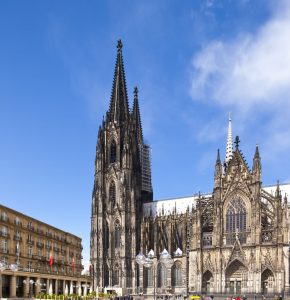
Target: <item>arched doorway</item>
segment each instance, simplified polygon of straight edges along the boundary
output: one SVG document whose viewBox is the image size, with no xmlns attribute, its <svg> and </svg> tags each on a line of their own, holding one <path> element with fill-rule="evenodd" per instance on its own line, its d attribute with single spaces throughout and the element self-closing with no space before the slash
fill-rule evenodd
<svg viewBox="0 0 290 300">
<path fill-rule="evenodd" d="M 273 272 L 269 269 L 265 269 L 262 273 L 261 277 L 261 281 L 262 293 L 264 294 L 273 293 L 274 291 L 274 277 Z"/>
<path fill-rule="evenodd" d="M 247 284 L 248 272 L 247 268 L 238 260 L 234 260 L 227 268 L 226 273 L 226 288 L 228 293 L 238 295 L 242 293 L 247 292 L 246 287 L 247 289 Z"/>
<path fill-rule="evenodd" d="M 211 287 L 214 280 L 213 278 L 213 274 L 209 271 L 208 270 L 203 274 L 202 281 L 202 293 L 209 294 L 211 291 Z"/>
</svg>

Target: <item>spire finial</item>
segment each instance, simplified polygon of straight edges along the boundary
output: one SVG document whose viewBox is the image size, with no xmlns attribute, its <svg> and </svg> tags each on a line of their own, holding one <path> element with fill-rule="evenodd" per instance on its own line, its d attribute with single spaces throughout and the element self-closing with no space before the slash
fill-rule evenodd
<svg viewBox="0 0 290 300">
<path fill-rule="evenodd" d="M 134 89 L 134 98 L 138 98 L 138 93 L 139 91 L 137 86 L 135 86 Z"/>
<path fill-rule="evenodd" d="M 117 45 L 118 52 L 120 52 L 123 46 L 121 39 L 119 39 Z"/>
</svg>

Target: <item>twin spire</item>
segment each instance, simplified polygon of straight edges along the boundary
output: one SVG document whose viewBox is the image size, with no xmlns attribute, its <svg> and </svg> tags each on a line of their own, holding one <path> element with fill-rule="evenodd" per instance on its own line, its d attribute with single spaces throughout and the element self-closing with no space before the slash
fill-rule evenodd
<svg viewBox="0 0 290 300">
<path fill-rule="evenodd" d="M 123 61 L 122 50 L 123 45 L 120 39 L 117 45 L 117 55 L 115 69 L 112 89 L 110 105 L 109 114 L 110 121 L 117 123 L 122 123 L 129 119 L 129 109 L 127 92 L 125 74 Z"/>
<path fill-rule="evenodd" d="M 138 142 L 142 143 L 143 139 L 141 120 L 138 98 L 138 89 L 136 86 L 134 89 L 134 96 L 133 109 L 131 115 L 129 110 L 128 97 L 126 83 L 125 73 L 123 59 L 122 51 L 123 45 L 121 40 L 118 40 L 117 47 L 117 55 L 114 74 L 110 105 L 108 115 L 110 121 L 118 124 L 122 124 L 126 122 L 128 124 L 131 122 L 136 129 Z"/>
</svg>

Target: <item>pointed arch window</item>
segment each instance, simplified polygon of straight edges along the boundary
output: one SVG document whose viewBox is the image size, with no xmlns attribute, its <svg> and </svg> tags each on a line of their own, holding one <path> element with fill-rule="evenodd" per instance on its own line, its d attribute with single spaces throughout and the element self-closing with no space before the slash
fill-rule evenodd
<svg viewBox="0 0 290 300">
<path fill-rule="evenodd" d="M 152 266 L 151 268 L 146 268 L 144 267 L 143 271 L 145 275 L 144 277 L 145 279 L 145 286 L 148 287 L 152 287 L 153 285 L 153 270 Z"/>
<path fill-rule="evenodd" d="M 116 220 L 115 225 L 115 240 L 114 238 L 115 242 L 115 248 L 119 248 L 120 247 L 121 237 L 121 228 L 119 220 Z"/>
<path fill-rule="evenodd" d="M 177 262 L 173 265 L 172 270 L 172 286 L 182 286 L 182 272 L 181 263 L 179 262 Z"/>
<path fill-rule="evenodd" d="M 165 266 L 161 263 L 158 266 L 158 287 L 162 287 L 167 286 L 167 271 Z"/>
<path fill-rule="evenodd" d="M 112 285 L 114 286 L 119 285 L 119 277 L 120 269 L 118 264 L 116 265 L 115 266 L 113 270 L 112 277 Z"/>
<path fill-rule="evenodd" d="M 116 143 L 114 140 L 111 142 L 110 149 L 110 163 L 112 163 L 116 162 L 117 158 L 116 156 L 117 152 L 117 148 Z"/>
<path fill-rule="evenodd" d="M 116 201 L 116 190 L 115 183 L 113 182 L 111 182 L 109 190 L 109 200 L 111 204 L 112 208 L 113 209 L 115 205 Z"/>
<path fill-rule="evenodd" d="M 241 243 L 245 243 L 246 241 L 246 229 L 247 213 L 245 204 L 243 200 L 239 197 L 234 197 L 229 203 L 226 214 L 226 224 L 227 240 L 227 244 L 233 244 L 235 240 L 237 234 Z"/>
</svg>

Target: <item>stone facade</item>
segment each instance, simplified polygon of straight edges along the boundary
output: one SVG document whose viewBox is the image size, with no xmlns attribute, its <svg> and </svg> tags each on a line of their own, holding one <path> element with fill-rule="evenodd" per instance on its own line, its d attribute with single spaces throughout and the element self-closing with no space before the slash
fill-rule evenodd
<svg viewBox="0 0 290 300">
<path fill-rule="evenodd" d="M 0 289 L 0 297 L 27 297 L 30 295 L 35 295 L 41 292 L 51 294 L 88 293 L 90 286 L 90 277 L 81 275 L 83 268 L 81 263 L 82 255 L 82 251 L 81 238 L 35 219 L 0 204 L 0 229 L 1 249 L 0 247 L 1 262 L 6 264 L 7 268 L 1 272 Z M 17 270 L 9 269 L 11 265 L 18 265 Z M 54 258 L 50 267 L 50 257 Z"/>
<path fill-rule="evenodd" d="M 144 164 L 139 157 L 144 146 L 138 100 L 138 91 L 135 87 L 133 111 L 129 112 L 122 53 L 122 46 L 119 40 L 117 58 L 110 107 L 99 129 L 95 169 L 95 180 L 92 201 L 91 246 L 91 261 L 93 268 L 93 281 L 94 289 L 113 289 L 122 294 L 132 293 L 161 294 L 167 293 L 184 294 L 192 293 L 217 294 L 267 294 L 289 292 L 289 234 L 288 205 L 286 192 L 290 191 L 290 185 L 278 185 L 262 188 L 261 161 L 258 146 L 255 151 L 252 168 L 248 166 L 240 148 L 240 140 L 236 138 L 234 150 L 232 138 L 231 119 L 229 121 L 229 126 L 225 160 L 222 162 L 218 151 L 215 167 L 214 184 L 212 193 L 168 200 L 152 201 L 152 194 L 149 155 L 147 157 L 145 174 L 150 175 L 150 188 L 143 186 Z M 134 257 L 140 252 L 149 253 L 153 262 L 153 268 L 139 268 Z M 172 268 L 167 268 L 159 262 L 160 253 L 166 248 L 174 262 Z"/>
</svg>

